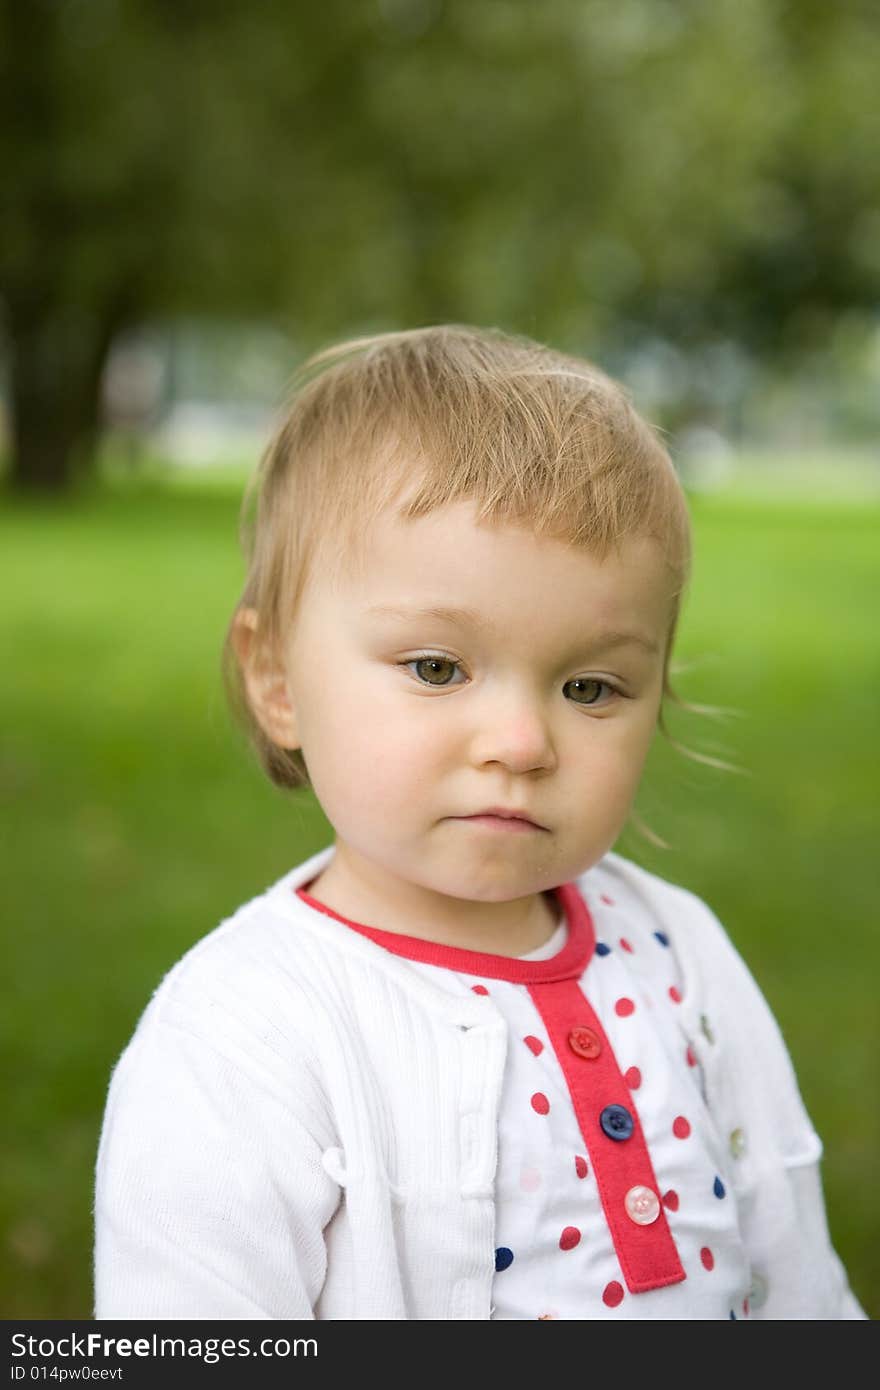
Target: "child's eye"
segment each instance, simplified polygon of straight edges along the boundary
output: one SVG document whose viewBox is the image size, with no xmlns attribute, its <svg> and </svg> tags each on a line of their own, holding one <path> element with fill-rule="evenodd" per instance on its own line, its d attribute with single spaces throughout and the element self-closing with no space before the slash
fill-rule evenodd
<svg viewBox="0 0 880 1390">
<path fill-rule="evenodd" d="M 597 678 L 588 678 L 580 677 L 566 683 L 566 688 L 581 687 L 589 694 L 592 689 L 603 687 L 614 695 L 619 694 L 618 690 L 608 682 Z M 575 698 L 573 702 L 582 705 L 595 705 L 599 701 L 595 698 Z"/>
<path fill-rule="evenodd" d="M 423 684 L 441 687 L 450 685 L 449 679 L 442 679 L 448 669 L 460 669 L 459 663 L 448 657 L 438 654 L 425 654 L 399 664 L 408 669 L 413 667 L 417 668 L 415 673 L 417 679 Z M 420 672 L 418 668 L 424 668 Z"/>
</svg>

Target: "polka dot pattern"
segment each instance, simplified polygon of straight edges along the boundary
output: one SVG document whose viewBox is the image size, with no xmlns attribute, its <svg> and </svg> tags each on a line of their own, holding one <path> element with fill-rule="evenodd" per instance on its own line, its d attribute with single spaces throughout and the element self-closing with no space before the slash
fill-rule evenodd
<svg viewBox="0 0 880 1390">
<path fill-rule="evenodd" d="M 492 970 L 481 980 L 476 961 L 459 978 L 464 991 L 490 997 L 510 1028 L 499 1117 L 497 1168 L 495 1181 L 496 1231 L 507 1243 L 496 1248 L 491 1317 L 550 1320 L 576 1318 L 744 1317 L 743 1253 L 737 1241 L 737 1215 L 705 1141 L 705 1113 L 694 1089 L 706 1046 L 698 1029 L 681 1025 L 691 995 L 668 952 L 674 941 L 628 898 L 602 904 L 596 894 L 589 903 L 600 939 L 578 982 L 524 985 Z M 623 1200 L 645 1176 L 640 1167 L 615 1195 L 622 1222 L 609 1223 L 603 1162 L 608 1154 L 598 1116 L 613 1103 L 630 1115 L 638 1143 L 646 1142 L 655 1169 L 650 1181 L 656 1215 L 653 1224 L 639 1225 Z M 683 1265 L 687 1278 L 631 1295 L 622 1271 L 639 1283 L 638 1264 L 649 1241 L 662 1231 Z M 602 1047 L 595 1057 L 571 1041 L 592 1029 Z M 462 1133 L 463 1156 L 472 1152 L 473 1136 Z M 632 1158 L 625 1140 L 615 1147 Z M 694 996 L 694 1017 L 704 1005 Z"/>
</svg>

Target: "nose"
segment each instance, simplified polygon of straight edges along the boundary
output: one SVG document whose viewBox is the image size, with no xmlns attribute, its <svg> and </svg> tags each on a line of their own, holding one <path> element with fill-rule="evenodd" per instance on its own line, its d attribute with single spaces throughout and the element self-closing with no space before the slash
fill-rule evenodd
<svg viewBox="0 0 880 1390">
<path fill-rule="evenodd" d="M 475 763 L 497 762 L 516 772 L 553 768 L 556 760 L 549 715 L 537 699 L 525 692 L 508 692 L 502 697 L 496 689 L 493 694 L 487 690 L 479 712 L 479 720 L 472 739 L 472 755 Z"/>
</svg>

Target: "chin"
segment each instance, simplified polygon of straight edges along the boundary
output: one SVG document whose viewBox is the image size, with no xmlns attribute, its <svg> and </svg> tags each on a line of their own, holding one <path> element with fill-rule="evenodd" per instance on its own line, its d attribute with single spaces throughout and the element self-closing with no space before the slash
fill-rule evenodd
<svg viewBox="0 0 880 1390">
<path fill-rule="evenodd" d="M 555 885 L 548 875 L 531 874 L 527 879 L 514 870 L 507 874 L 499 874 L 494 881 L 480 880 L 475 876 L 457 873 L 448 877 L 444 886 L 438 886 L 437 891 L 471 902 L 502 903 L 528 897 Z"/>
</svg>

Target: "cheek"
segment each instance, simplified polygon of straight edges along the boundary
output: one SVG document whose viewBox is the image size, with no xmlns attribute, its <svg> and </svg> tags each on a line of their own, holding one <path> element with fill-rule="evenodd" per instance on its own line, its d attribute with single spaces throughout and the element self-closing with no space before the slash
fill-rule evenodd
<svg viewBox="0 0 880 1390">
<path fill-rule="evenodd" d="M 303 728 L 303 744 L 316 795 L 326 811 L 343 798 L 350 807 L 362 807 L 367 814 L 384 804 L 408 803 L 417 789 L 424 790 L 424 778 L 428 774 L 429 744 L 420 720 L 402 718 L 399 703 L 388 699 L 386 691 L 362 692 L 360 699 L 337 689 L 325 690 L 311 706 L 312 716 Z"/>
<path fill-rule="evenodd" d="M 596 786 L 609 801 L 627 801 L 639 783 L 654 733 L 654 721 L 650 710 L 646 709 L 639 717 L 624 721 L 598 721 L 594 739 L 579 743 L 577 756 L 585 784 Z"/>
</svg>

